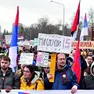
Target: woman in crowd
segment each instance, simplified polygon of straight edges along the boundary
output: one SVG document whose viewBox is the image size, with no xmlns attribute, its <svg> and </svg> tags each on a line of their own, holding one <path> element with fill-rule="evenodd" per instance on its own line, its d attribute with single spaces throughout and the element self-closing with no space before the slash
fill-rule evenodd
<svg viewBox="0 0 94 94">
<path fill-rule="evenodd" d="M 20 85 L 20 89 L 25 90 L 44 90 L 44 84 L 43 80 L 38 77 L 34 70 L 34 66 L 30 65 L 26 65 L 24 68 L 23 75 L 20 79 L 21 84 Z"/>
</svg>

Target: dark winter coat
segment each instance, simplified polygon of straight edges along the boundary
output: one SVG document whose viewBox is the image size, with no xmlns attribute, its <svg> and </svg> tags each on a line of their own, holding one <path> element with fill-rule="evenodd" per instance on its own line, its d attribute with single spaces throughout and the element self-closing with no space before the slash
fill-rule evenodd
<svg viewBox="0 0 94 94">
<path fill-rule="evenodd" d="M 81 88 L 84 89 L 94 89 L 94 71 L 93 73 L 94 67 L 94 62 L 93 62 L 90 68 L 90 72 L 91 74 L 87 76 L 85 76 L 81 84 Z"/>
<path fill-rule="evenodd" d="M 0 67 L 0 89 L 5 89 L 9 86 L 11 86 L 13 90 L 14 89 L 19 89 L 20 85 L 20 81 L 18 77 L 15 73 L 13 73 L 11 68 L 8 68 L 8 70 L 5 75 L 4 77 L 3 75 L 3 73 Z"/>
</svg>

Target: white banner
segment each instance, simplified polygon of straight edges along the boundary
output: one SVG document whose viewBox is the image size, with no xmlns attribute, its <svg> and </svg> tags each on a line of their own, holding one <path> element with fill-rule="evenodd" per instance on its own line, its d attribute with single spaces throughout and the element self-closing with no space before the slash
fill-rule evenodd
<svg viewBox="0 0 94 94">
<path fill-rule="evenodd" d="M 21 64 L 32 64 L 33 60 L 33 58 L 34 54 L 32 53 L 21 53 L 20 59 L 19 62 Z"/>
<path fill-rule="evenodd" d="M 11 92 L 7 93 L 10 94 L 23 94 L 27 93 L 32 94 L 71 94 L 71 91 L 69 90 L 11 90 Z M 78 90 L 77 93 L 74 94 L 90 94 L 88 93 L 93 94 L 94 94 L 94 90 Z M 6 91 L 1 89 L 1 90 L 0 94 L 7 94 L 6 92 Z"/>
<path fill-rule="evenodd" d="M 45 51 L 52 52 L 56 52 L 59 53 L 57 52 L 62 53 L 70 53 L 72 48 L 72 38 L 70 37 L 57 35 L 55 34 L 43 34 L 39 33 L 38 38 L 38 45 L 37 50 L 40 51 Z"/>
</svg>

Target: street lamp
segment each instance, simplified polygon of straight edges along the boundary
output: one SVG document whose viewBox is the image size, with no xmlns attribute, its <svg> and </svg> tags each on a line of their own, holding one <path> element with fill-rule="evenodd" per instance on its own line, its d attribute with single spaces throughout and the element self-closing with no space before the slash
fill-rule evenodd
<svg viewBox="0 0 94 94">
<path fill-rule="evenodd" d="M 51 2 L 62 5 L 63 7 L 63 28 L 62 35 L 64 35 L 64 30 L 65 18 L 65 8 L 64 4 L 59 2 L 53 1 L 51 0 Z"/>
</svg>

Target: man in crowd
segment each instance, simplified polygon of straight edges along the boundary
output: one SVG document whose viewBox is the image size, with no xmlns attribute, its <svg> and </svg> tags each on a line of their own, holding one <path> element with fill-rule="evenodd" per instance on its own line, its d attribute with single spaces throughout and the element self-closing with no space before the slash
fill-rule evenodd
<svg viewBox="0 0 94 94">
<path fill-rule="evenodd" d="M 8 92 L 12 89 L 19 89 L 20 85 L 20 81 L 18 77 L 15 73 L 13 73 L 11 68 L 9 67 L 10 63 L 10 58 L 7 56 L 3 56 L 1 60 L 1 64 L 0 73 L 0 89 L 6 89 L 6 92 Z"/>
<path fill-rule="evenodd" d="M 91 64 L 93 63 L 93 60 L 92 55 L 88 55 L 86 59 L 86 62 L 88 67 L 92 65 Z"/>
<path fill-rule="evenodd" d="M 55 73 L 54 84 L 53 82 L 52 89 L 55 90 L 64 90 L 71 89 L 72 94 L 74 94 L 77 90 L 78 87 L 76 75 L 74 73 L 71 69 L 72 68 L 67 67 L 69 66 L 66 62 L 66 58 L 65 54 L 61 53 L 60 52 L 57 56 L 57 65 Z"/>
</svg>

